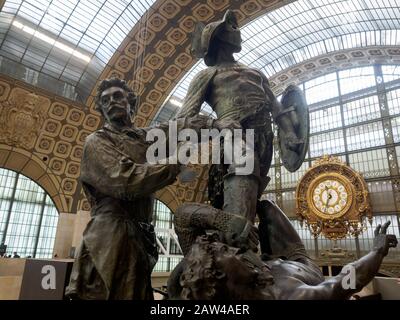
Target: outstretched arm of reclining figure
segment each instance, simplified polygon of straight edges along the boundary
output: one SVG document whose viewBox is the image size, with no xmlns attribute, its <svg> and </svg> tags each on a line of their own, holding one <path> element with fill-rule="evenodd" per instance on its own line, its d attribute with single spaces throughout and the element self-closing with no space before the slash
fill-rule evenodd
<svg viewBox="0 0 400 320">
<path fill-rule="evenodd" d="M 370 253 L 358 260 L 345 266 L 340 274 L 323 282 L 317 286 L 310 286 L 304 285 L 297 288 L 288 298 L 289 299 L 347 299 L 353 294 L 359 291 L 372 280 L 377 273 L 381 265 L 383 258 L 387 255 L 389 248 L 397 246 L 397 240 L 395 236 L 386 234 L 387 228 L 390 223 L 390 221 L 381 226 L 380 224 L 375 230 L 374 247 Z"/>
</svg>

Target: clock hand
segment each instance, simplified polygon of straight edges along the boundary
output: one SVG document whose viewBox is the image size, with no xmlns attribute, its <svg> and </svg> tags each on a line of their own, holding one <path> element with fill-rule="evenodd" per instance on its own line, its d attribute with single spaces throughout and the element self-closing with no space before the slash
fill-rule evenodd
<svg viewBox="0 0 400 320">
<path fill-rule="evenodd" d="M 324 208 L 324 214 L 326 214 L 326 211 L 328 207 L 328 203 L 327 203 Z"/>
<path fill-rule="evenodd" d="M 329 204 L 329 202 L 332 197 L 330 193 L 329 192 L 329 188 L 327 186 L 325 187 L 327 194 L 327 200 L 324 210 L 324 215 L 326 212 L 326 210 Z"/>
</svg>

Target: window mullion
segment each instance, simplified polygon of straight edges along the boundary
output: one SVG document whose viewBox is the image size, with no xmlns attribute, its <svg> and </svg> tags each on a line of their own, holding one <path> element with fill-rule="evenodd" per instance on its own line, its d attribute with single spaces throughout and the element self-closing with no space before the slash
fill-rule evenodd
<svg viewBox="0 0 400 320">
<path fill-rule="evenodd" d="M 46 204 L 46 197 L 47 195 L 45 191 L 43 194 L 42 204 L 39 221 L 38 224 L 38 228 L 35 240 L 34 250 L 32 256 L 34 258 L 36 258 L 37 249 L 39 240 L 40 232 L 42 227 L 42 223 L 44 212 L 44 211 Z"/>
<path fill-rule="evenodd" d="M 11 217 L 12 209 L 14 201 L 17 188 L 17 185 L 19 177 L 19 173 L 18 172 L 15 178 L 14 184 L 11 197 L 6 220 L 3 234 L 1 243 L 5 243 L 8 228 L 10 219 Z"/>
</svg>

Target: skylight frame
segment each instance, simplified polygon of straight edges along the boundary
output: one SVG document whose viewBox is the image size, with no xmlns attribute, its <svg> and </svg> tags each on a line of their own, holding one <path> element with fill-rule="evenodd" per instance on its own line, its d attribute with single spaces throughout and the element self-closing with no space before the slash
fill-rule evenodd
<svg viewBox="0 0 400 320">
<path fill-rule="evenodd" d="M 129 1 L 113 0 L 71 0 L 67 1 L 59 0 L 7 0 L 4 5 L 0 14 L 0 54 L 38 72 L 55 78 L 75 87 L 77 92 L 81 93 L 80 101 L 84 102 L 94 86 L 96 81 L 117 49 L 134 26 L 153 4 L 157 0 L 133 0 Z M 81 54 L 90 56 L 90 62 L 77 59 L 71 55 L 67 57 L 54 47 L 49 51 L 44 49 L 43 56 L 38 57 L 39 63 L 33 64 L 28 62 L 32 56 L 31 50 L 38 54 L 36 50 L 42 40 L 24 36 L 22 32 L 16 31 L 12 25 L 12 21 L 17 21 L 30 27 L 72 48 Z M 79 77 L 75 75 L 69 78 L 70 70 L 77 68 L 81 70 Z M 61 68 L 54 69 L 57 57 Z M 26 44 L 21 45 L 21 37 Z"/>
</svg>

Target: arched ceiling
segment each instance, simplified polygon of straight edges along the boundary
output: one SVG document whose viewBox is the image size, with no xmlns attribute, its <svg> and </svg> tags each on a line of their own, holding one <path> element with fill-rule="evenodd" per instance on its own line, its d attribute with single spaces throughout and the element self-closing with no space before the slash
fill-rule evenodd
<svg viewBox="0 0 400 320">
<path fill-rule="evenodd" d="M 40 185 L 52 199 L 59 213 L 69 211 L 68 205 L 69 205 L 62 188 L 60 188 L 60 182 L 56 175 L 52 171 L 48 169 L 46 165 L 41 158 L 23 149 L 16 147 L 11 148 L 0 144 L 0 167 L 16 171 L 30 178 Z"/>
<path fill-rule="evenodd" d="M 116 0 L 111 1 L 103 0 L 90 1 L 86 0 L 6 0 L 0 14 L 0 55 L 4 58 L 2 72 L 7 71 L 7 64 L 22 74 L 26 68 L 36 75 L 36 79 L 29 79 L 32 84 L 44 87 L 55 93 L 84 102 L 91 91 L 97 79 L 111 58 L 130 31 L 156 0 L 150 0 L 130 1 Z M 46 80 L 53 83 L 43 84 Z"/>
<path fill-rule="evenodd" d="M 303 68 L 309 74 L 320 61 L 325 67 L 342 65 L 346 64 L 350 67 L 349 60 L 360 60 L 369 58 L 371 64 L 376 59 L 400 59 L 400 2 L 396 1 L 344 0 L 325 1 L 317 0 L 298 0 L 261 16 L 245 25 L 241 30 L 243 42 L 241 52 L 236 55 L 237 60 L 244 64 L 263 71 L 271 81 L 275 92 L 280 93 L 285 88 L 279 87 L 283 79 L 288 80 L 300 74 Z M 182 101 L 187 91 L 190 82 L 196 73 L 206 68 L 203 62 L 199 61 L 192 68 L 180 81 L 171 94 L 175 103 Z M 353 56 L 340 55 L 339 51 L 359 51 Z M 385 46 L 388 49 L 374 55 L 374 48 Z M 204 113 L 210 113 L 211 109 L 204 106 Z M 297 70 L 288 74 L 287 70 L 292 68 Z M 367 48 L 371 49 L 364 54 L 360 53 Z"/>
<path fill-rule="evenodd" d="M 11 101 L 18 90 L 23 90 L 24 96 L 35 90 L 39 96 L 49 100 L 42 127 L 36 130 L 30 147 L 24 148 L 44 161 L 44 167 L 55 173 L 56 189 L 60 191 L 66 204 L 66 211 L 75 213 L 77 209 L 87 209 L 87 204 L 84 200 L 77 183 L 80 161 L 77 157 L 80 153 L 85 136 L 100 127 L 100 119 L 94 109 L 95 88 L 101 79 L 116 76 L 127 80 L 140 96 L 140 107 L 135 121 L 138 126 L 148 125 L 155 116 L 166 99 L 172 92 L 177 92 L 177 84 L 187 83 L 196 62 L 190 55 L 190 35 L 197 20 L 207 23 L 221 18 L 228 7 L 235 10 L 243 27 L 244 49 L 239 58 L 247 64 L 255 63 L 257 68 L 262 68 L 269 63 L 277 73 L 270 77 L 271 83 L 277 92 L 291 81 L 303 81 L 308 78 L 340 68 L 380 61 L 399 62 L 399 32 L 385 32 L 394 26 L 398 29 L 398 14 L 394 16 L 389 9 L 394 8 L 398 10 L 399 2 L 394 0 L 372 2 L 368 0 L 329 1 L 303 0 L 294 1 L 266 0 L 157 0 L 133 27 L 124 29 L 126 36 L 98 77 L 94 77 L 90 95 L 86 101 L 86 107 L 81 104 L 66 100 L 33 87 L 9 78 L 3 78 L 4 91 L 0 88 L 3 103 Z M 294 15 L 289 17 L 279 16 L 276 11 L 273 16 L 281 21 L 280 28 L 284 28 L 284 24 L 295 18 L 301 22 L 298 28 L 289 27 L 297 32 L 314 22 L 316 29 L 325 19 L 337 24 L 331 31 L 323 31 L 320 35 L 324 39 L 324 46 L 311 33 L 317 33 L 317 29 L 305 33 L 304 39 L 296 39 L 297 46 L 289 45 L 295 35 L 288 32 L 278 39 L 284 43 L 275 43 L 277 36 L 268 36 L 268 27 L 251 33 L 250 26 L 256 27 L 265 17 L 265 13 L 288 4 L 292 6 L 303 3 L 311 10 L 310 3 L 318 7 L 331 5 L 337 9 L 344 8 L 339 20 L 332 17 L 312 17 L 309 13 L 300 10 Z M 207 182 L 207 168 L 196 167 L 197 179 L 188 185 L 175 184 L 160 191 L 157 195 L 162 201 L 175 207 L 184 201 L 202 201 Z M 351 43 L 352 36 L 339 35 L 333 38 L 333 32 L 345 32 L 362 34 L 361 45 L 354 49 Z M 352 14 L 347 13 L 346 5 L 350 2 L 362 8 Z M 372 37 L 367 41 L 367 32 L 372 31 L 382 39 L 373 46 Z M 301 40 L 310 48 L 304 51 L 306 61 L 302 60 L 296 50 L 301 50 Z M 325 42 L 337 43 L 338 49 L 334 44 L 331 51 L 327 49 Z M 137 1 L 116 1 L 125 5 L 135 5 Z M 264 59 L 268 52 L 271 47 L 271 60 Z M 331 7 L 325 7 L 327 13 L 333 13 Z M 64 119 L 57 120 L 61 113 L 65 114 Z M 104 42 L 111 36 L 104 34 Z M 259 37 L 257 33 L 264 33 L 265 37 Z M 1 142 L 12 146 L 14 142 Z M 361 26 L 371 28 L 362 31 Z M 47 0 L 48 4 L 59 2 Z M 367 22 L 368 17 L 375 22 Z M 260 45 L 253 41 L 263 41 Z M 267 50 L 265 55 L 259 50 Z M 377 16 L 371 11 L 378 11 Z M 275 32 L 281 31 L 274 27 Z M 43 85 L 51 86 L 50 82 Z"/>
</svg>

